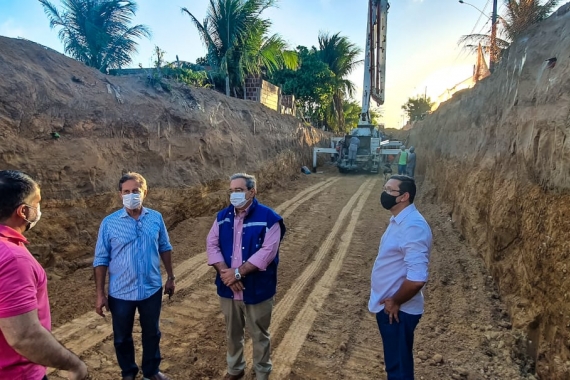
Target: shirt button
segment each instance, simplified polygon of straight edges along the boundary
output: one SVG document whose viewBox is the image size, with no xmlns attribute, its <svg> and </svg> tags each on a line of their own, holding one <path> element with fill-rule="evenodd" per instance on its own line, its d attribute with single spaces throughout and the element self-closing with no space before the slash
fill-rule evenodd
<svg viewBox="0 0 570 380">
<path fill-rule="evenodd" d="M 241 248 L 244 249 L 244 247 Z"/>
</svg>

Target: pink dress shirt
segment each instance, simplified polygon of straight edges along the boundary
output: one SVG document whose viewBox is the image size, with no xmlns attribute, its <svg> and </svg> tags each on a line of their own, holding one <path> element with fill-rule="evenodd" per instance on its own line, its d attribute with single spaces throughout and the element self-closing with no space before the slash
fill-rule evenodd
<svg viewBox="0 0 570 380">
<path fill-rule="evenodd" d="M 277 254 L 280 242 L 281 232 L 280 223 L 275 223 L 266 233 L 262 247 L 249 258 L 248 262 L 254 265 L 261 271 L 265 270 L 270 263 L 274 260 Z M 247 209 L 239 212 L 235 209 L 233 245 L 233 250 L 231 264 L 232 270 L 239 267 L 246 262 L 242 260 L 242 237 L 244 220 L 249 211 L 249 206 Z M 219 242 L 219 226 L 216 220 L 215 220 L 207 237 L 207 247 L 208 265 L 213 265 L 224 261 Z M 234 300 L 239 301 L 243 301 L 243 291 L 234 292 Z"/>
</svg>

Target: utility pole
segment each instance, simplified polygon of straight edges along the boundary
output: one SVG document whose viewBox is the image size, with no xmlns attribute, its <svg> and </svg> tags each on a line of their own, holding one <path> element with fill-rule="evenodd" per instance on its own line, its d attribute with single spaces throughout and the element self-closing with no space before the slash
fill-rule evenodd
<svg viewBox="0 0 570 380">
<path fill-rule="evenodd" d="M 491 38 L 490 57 L 490 62 L 489 69 L 492 74 L 494 71 L 497 58 L 496 34 L 497 32 L 497 0 L 493 0 L 492 24 Z"/>
</svg>

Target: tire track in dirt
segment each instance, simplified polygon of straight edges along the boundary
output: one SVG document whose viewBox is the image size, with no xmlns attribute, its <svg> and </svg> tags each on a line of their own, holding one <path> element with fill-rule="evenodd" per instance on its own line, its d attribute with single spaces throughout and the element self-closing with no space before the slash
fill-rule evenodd
<svg viewBox="0 0 570 380">
<path fill-rule="evenodd" d="M 112 333 L 112 328 L 110 317 L 102 318 L 93 312 L 89 312 L 84 315 L 69 322 L 61 326 L 53 331 L 54 336 L 66 346 L 70 350 L 79 355 L 88 350 L 109 337 Z M 207 274 L 210 268 L 204 261 L 205 251 L 184 261 L 175 267 L 175 271 L 178 276 L 182 278 L 177 285 L 177 291 L 180 292 L 190 287 Z M 282 213 L 284 218 L 289 217 L 300 206 L 338 181 L 341 178 L 335 177 L 318 183 L 305 189 L 289 200 L 284 202 L 275 208 L 276 212 Z M 48 374 L 52 373 L 55 369 L 48 369 Z"/>
<path fill-rule="evenodd" d="M 333 289 L 324 302 L 292 367 L 289 380 L 328 379 L 352 379 L 356 380 L 369 379 L 385 379 L 379 358 L 381 348 L 374 315 L 369 312 L 367 306 L 370 289 L 370 271 L 378 250 L 379 239 L 389 220 L 390 215 L 373 196 L 369 200 L 359 218 L 350 246 L 350 252 L 343 261 L 341 271 L 332 285 Z M 372 194 L 379 194 L 384 181 L 378 181 Z"/>
<path fill-rule="evenodd" d="M 290 315 L 292 309 L 302 295 L 304 290 L 321 268 L 324 260 L 330 253 L 336 238 L 344 224 L 345 219 L 352 209 L 357 200 L 371 180 L 370 178 L 360 186 L 341 211 L 333 227 L 316 254 L 315 254 L 312 262 L 306 266 L 301 275 L 295 281 L 291 287 L 275 306 L 272 314 L 270 330 L 273 333 L 278 331 L 285 318 Z M 245 356 L 246 360 L 251 360 L 253 355 L 253 348 L 251 339 L 247 339 L 245 346 Z"/>
<path fill-rule="evenodd" d="M 224 321 L 213 281 L 214 271 L 210 270 L 208 274 L 171 300 L 165 300 L 161 321 L 163 356 L 162 369 L 174 379 L 214 379 L 221 378 L 225 372 L 225 356 L 226 346 Z M 276 300 L 290 288 L 304 268 L 314 259 L 314 255 L 324 241 L 346 203 L 355 193 L 361 185 L 362 179 L 343 179 L 319 194 L 317 199 L 303 205 L 302 212 L 299 210 L 287 219 L 288 235 L 281 247 L 280 277 Z M 107 339 L 83 353 L 82 357 L 88 364 L 94 380 L 116 380 L 118 372 L 111 335 Z M 139 329 L 135 326 L 135 343 L 137 354 L 141 350 Z M 327 256 L 315 276 L 320 277 L 331 257 Z M 52 374 L 53 380 L 59 380 L 64 371 L 60 371 L 57 377 Z M 244 380 L 253 380 L 254 376 L 248 372 Z M 309 286 L 303 293 L 308 294 L 311 290 Z M 293 307 L 297 310 L 301 305 L 297 304 Z"/>
<path fill-rule="evenodd" d="M 509 330 L 504 309 L 480 258 L 463 241 L 453 226 L 445 207 L 422 201 L 423 188 L 420 194 L 418 207 L 430 224 L 434 237 L 434 245 L 430 262 L 430 278 L 424 292 L 426 303 L 426 312 L 416 330 L 415 347 L 416 378 L 433 379 L 467 378 L 472 379 L 527 379 L 523 366 L 518 367 L 516 356 L 510 347 L 518 335 Z M 368 312 L 367 307 L 371 266 L 376 255 L 379 239 L 391 215 L 376 205 L 362 213 L 351 246 L 351 251 L 359 254 L 347 256 L 343 263 L 343 269 L 334 285 L 334 290 L 325 301 L 291 370 L 289 380 L 332 379 L 358 380 L 365 379 L 386 379 L 383 359 L 382 342 L 374 315 Z M 437 353 L 443 356 L 443 362 L 436 362 L 433 358 Z"/>
<path fill-rule="evenodd" d="M 346 229 L 342 235 L 339 247 L 328 268 L 317 283 L 308 298 L 303 307 L 289 328 L 283 339 L 277 347 L 273 357 L 275 364 L 272 374 L 273 378 L 283 379 L 289 376 L 292 366 L 308 335 L 317 316 L 317 312 L 321 309 L 331 290 L 331 287 L 342 267 L 343 261 L 347 253 L 360 214 L 375 185 L 376 181 L 372 180 L 367 180 L 358 191 L 363 195 L 357 194 L 351 199 L 352 203 L 346 206 L 351 208 L 357 198 L 360 198 L 355 209 L 352 211 L 349 222 Z M 329 237 L 323 246 L 328 245 L 329 251 L 338 231 L 331 231 Z M 281 313 L 285 313 L 287 309 L 280 309 Z M 345 219 L 339 217 L 339 221 Z"/>
</svg>

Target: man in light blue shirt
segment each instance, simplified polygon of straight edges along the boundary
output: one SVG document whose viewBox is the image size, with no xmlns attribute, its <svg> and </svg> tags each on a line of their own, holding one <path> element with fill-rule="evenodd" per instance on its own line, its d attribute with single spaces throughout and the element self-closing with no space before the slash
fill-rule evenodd
<svg viewBox="0 0 570 380">
<path fill-rule="evenodd" d="M 132 335 L 135 313 L 138 308 L 141 323 L 143 352 L 141 369 L 145 380 L 169 380 L 159 369 L 161 358 L 159 346 L 161 334 L 159 328 L 159 322 L 162 300 L 162 281 L 160 269 L 160 259 L 164 264 L 168 278 L 163 293 L 172 295 L 175 288 L 171 257 L 172 248 L 162 216 L 159 212 L 143 207 L 142 203 L 147 193 L 147 182 L 139 173 L 127 173 L 119 180 L 119 191 L 124 207 L 105 218 L 101 224 L 95 251 L 94 267 L 97 294 L 96 312 L 103 317 L 103 307 L 110 311 L 112 316 L 115 349 L 123 380 L 134 380 L 140 370 L 135 361 L 135 353 Z M 105 282 L 107 270 L 109 271 L 109 281 L 108 298 L 105 292 Z"/>
<path fill-rule="evenodd" d="M 429 225 L 413 204 L 416 192 L 415 180 L 407 176 L 395 175 L 388 180 L 381 195 L 381 205 L 392 213 L 389 224 L 381 239 L 379 250 L 371 275 L 371 294 L 369 302 L 369 309 L 376 317 L 383 343 L 385 364 L 388 380 L 414 380 L 413 344 L 414 332 L 424 310 L 424 299 L 421 291 L 428 279 L 428 267 L 432 241 L 432 234 Z"/>
</svg>

